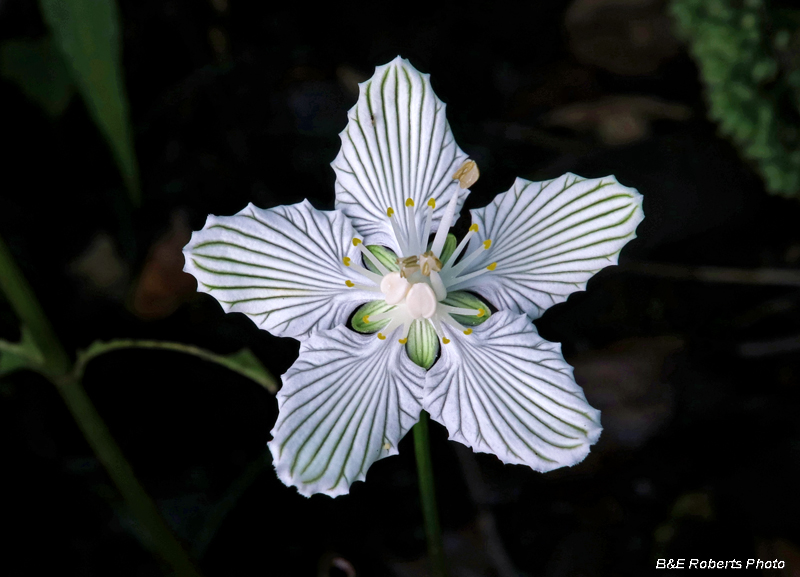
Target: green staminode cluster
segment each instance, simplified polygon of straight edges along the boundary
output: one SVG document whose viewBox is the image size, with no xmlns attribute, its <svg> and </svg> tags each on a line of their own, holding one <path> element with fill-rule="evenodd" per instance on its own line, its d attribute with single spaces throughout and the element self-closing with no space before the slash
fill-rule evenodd
<svg viewBox="0 0 800 577">
<path fill-rule="evenodd" d="M 691 51 L 699 67 L 707 92 L 711 118 L 719 123 L 722 133 L 731 138 L 747 158 L 755 163 L 770 192 L 786 196 L 800 196 L 800 56 L 800 36 L 796 12 L 777 9 L 764 0 L 673 0 L 671 9 L 681 32 L 689 42 Z"/>
</svg>

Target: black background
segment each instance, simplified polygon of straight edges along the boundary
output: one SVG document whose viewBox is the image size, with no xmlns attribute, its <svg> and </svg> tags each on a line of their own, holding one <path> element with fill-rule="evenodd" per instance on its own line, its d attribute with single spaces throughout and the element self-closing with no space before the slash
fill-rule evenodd
<svg viewBox="0 0 800 577">
<path fill-rule="evenodd" d="M 84 348 L 97 339 L 131 337 L 186 341 L 224 354 L 249 346 L 276 377 L 295 361 L 298 344 L 260 331 L 243 314 L 226 315 L 181 272 L 180 248 L 210 213 L 228 216 L 252 201 L 263 208 L 309 199 L 318 209 L 333 209 L 333 161 L 354 95 L 352 84 L 399 54 L 431 77 L 459 144 L 482 168 L 466 208 L 481 207 L 518 177 L 541 181 L 571 171 L 590 178 L 612 174 L 644 195 L 645 220 L 620 262 L 535 323 L 544 337 L 560 343 L 591 403 L 603 410 L 604 434 L 585 462 L 545 475 L 458 449 L 438 424 L 432 427 L 434 465 L 446 545 L 454 575 L 649 575 L 657 558 L 783 559 L 798 571 L 800 528 L 799 503 L 800 287 L 760 285 L 745 271 L 762 268 L 798 269 L 800 204 L 767 195 L 758 176 L 708 120 L 696 66 L 672 33 L 663 6 L 645 0 L 598 11 L 583 29 L 570 24 L 566 1 L 421 4 L 390 3 L 336 4 L 122 0 L 123 58 L 145 198 L 139 209 L 128 202 L 110 153 L 79 97 L 53 121 L 8 81 L 2 80 L 2 202 L 0 229 L 69 350 Z M 345 575 L 330 559 L 345 558 L 360 575 L 425 575 L 424 543 L 411 438 L 400 443 L 400 456 L 378 462 L 347 497 L 306 499 L 276 480 L 265 445 L 278 411 L 275 398 L 259 386 L 219 367 L 175 353 L 130 351 L 106 355 L 90 364 L 84 384 L 141 479 L 186 547 L 196 551 L 205 575 Z M 0 382 L 1 517 L 4 528 L 0 575 L 160 576 L 163 569 L 137 538 L 134 522 L 52 387 L 36 374 L 19 373 Z M 33 1 L 0 2 L 0 39 L 36 37 L 47 32 Z M 104 285 L 77 263 L 100 234 L 113 248 L 118 275 Z M 716 283 L 680 278 L 689 266 L 724 266 L 745 270 L 741 283 Z M 8 304 L 0 303 L 0 337 L 17 339 L 16 320 Z M 590 119 L 567 127 L 553 115 L 578 102 Z M 655 112 L 643 113 L 634 96 L 656 101 Z M 626 37 L 630 22 L 640 23 L 638 45 Z M 95 252 L 87 258 L 103 271 L 114 269 Z M 651 263 L 677 265 L 665 272 Z"/>
</svg>

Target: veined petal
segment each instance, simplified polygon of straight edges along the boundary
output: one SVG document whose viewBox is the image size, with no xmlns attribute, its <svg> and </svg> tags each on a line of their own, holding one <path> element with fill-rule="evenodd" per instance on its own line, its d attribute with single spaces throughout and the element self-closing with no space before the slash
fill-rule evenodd
<svg viewBox="0 0 800 577">
<path fill-rule="evenodd" d="M 387 217 L 387 210 L 391 207 L 402 231 L 408 231 L 406 200 L 411 198 L 418 208 L 424 208 L 429 199 L 434 199 L 436 203 L 432 221 L 436 229 L 452 193 L 460 194 L 457 213 L 469 191 L 459 187 L 452 177 L 467 159 L 467 155 L 457 146 L 445 116 L 445 104 L 433 93 L 428 74 L 419 73 L 407 60 L 398 57 L 390 63 L 377 67 L 374 76 L 360 85 L 360 93 L 357 103 L 348 113 L 348 125 L 340 135 L 342 147 L 332 166 L 336 174 L 336 207 L 352 219 L 355 227 L 365 238 L 366 243 L 388 246 L 399 253 L 399 249 Z M 422 231 L 425 210 L 415 210 L 416 230 Z"/>
<path fill-rule="evenodd" d="M 302 343 L 299 358 L 282 378 L 283 386 L 277 395 L 279 406 L 279 418 L 272 432 L 273 439 L 269 444 L 278 476 L 286 485 L 295 486 L 304 495 L 323 493 L 333 496 L 347 493 L 353 481 L 363 480 L 370 465 L 377 460 L 397 453 L 397 444 L 419 418 L 421 394 L 425 371 L 410 361 L 403 347 L 394 339 L 380 340 L 372 336 L 361 335 L 342 327 L 317 333 Z"/>
<path fill-rule="evenodd" d="M 470 264 L 459 276 L 464 276 L 496 263 L 494 270 L 460 283 L 451 281 L 447 290 L 468 289 L 480 293 L 497 307 L 527 314 L 535 320 L 550 306 L 564 301 L 573 291 L 584 290 L 588 280 L 603 267 L 617 264 L 619 254 L 624 245 L 635 237 L 635 229 L 644 217 L 642 210 L 642 197 L 636 190 L 619 184 L 613 176 L 588 180 L 569 173 L 551 181 L 533 182 L 518 178 L 510 190 L 499 195 L 486 207 L 471 211 L 473 221 L 480 229 L 470 242 L 470 250 L 479 249 L 486 239 L 491 239 L 491 248 Z"/>
<path fill-rule="evenodd" d="M 526 315 L 501 310 L 467 337 L 448 326 L 443 328 L 452 342 L 442 347 L 441 358 L 426 375 L 423 408 L 448 429 L 451 439 L 471 447 L 476 451 L 494 454 L 507 463 L 524 464 L 543 472 L 581 462 L 600 436 L 599 411 L 589 405 L 580 386 L 574 380 L 571 367 L 563 360 L 559 345 L 542 339 Z"/>
<path fill-rule="evenodd" d="M 209 293 L 218 300 L 226 312 L 243 312 L 259 326 L 278 336 L 305 338 L 311 331 L 331 328 L 345 323 L 349 315 L 361 303 L 375 298 L 375 294 L 346 286 L 345 281 L 370 284 L 361 276 L 342 265 L 345 256 L 358 263 L 361 255 L 352 242 L 355 232 L 348 219 L 339 211 L 317 211 L 307 200 L 297 204 L 264 210 L 250 204 L 234 216 L 209 216 L 202 230 L 193 233 L 191 240 L 184 249 L 185 271 L 197 278 L 199 291 Z"/>
</svg>

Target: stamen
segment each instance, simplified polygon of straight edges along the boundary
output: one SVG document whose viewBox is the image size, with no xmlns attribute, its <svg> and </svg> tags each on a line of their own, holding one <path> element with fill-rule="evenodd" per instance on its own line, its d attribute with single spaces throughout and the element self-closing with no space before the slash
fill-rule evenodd
<svg viewBox="0 0 800 577">
<path fill-rule="evenodd" d="M 434 317 L 429 319 L 437 335 L 443 344 L 449 344 L 450 340 L 445 337 L 444 334 L 441 323 L 439 322 L 438 318 Z"/>
<path fill-rule="evenodd" d="M 472 160 L 468 160 L 459 168 L 452 178 L 459 181 L 459 186 L 463 189 L 468 188 L 477 181 L 480 175 L 476 162 Z"/>
<path fill-rule="evenodd" d="M 430 276 L 431 272 L 437 272 L 442 270 L 442 262 L 434 255 L 432 251 L 428 251 L 419 256 L 419 262 L 423 276 Z"/>
<path fill-rule="evenodd" d="M 452 315 L 453 314 L 464 316 L 471 316 L 482 317 L 486 312 L 482 309 L 471 309 L 459 307 L 455 307 L 441 303 L 439 305 L 439 309 L 444 312 Z"/>
<path fill-rule="evenodd" d="M 423 229 L 422 230 L 423 235 L 421 241 L 421 246 L 423 247 L 427 245 L 427 241 L 431 233 L 432 217 L 436 206 L 436 202 L 434 198 L 430 198 L 427 203 L 428 208 Z"/>
<path fill-rule="evenodd" d="M 378 339 L 385 340 L 387 336 L 390 336 L 399 326 L 403 324 L 404 316 L 400 315 L 394 315 L 390 323 L 385 327 L 378 333 Z"/>
<path fill-rule="evenodd" d="M 343 264 L 348 267 L 356 271 L 367 278 L 371 280 L 377 284 L 380 284 L 384 276 L 372 272 L 358 264 L 352 262 L 349 257 L 343 257 Z M 354 239 L 354 241 L 358 239 Z"/>
<path fill-rule="evenodd" d="M 466 328 L 452 318 L 449 314 L 445 314 L 440 316 L 441 321 L 459 331 L 463 332 L 467 330 Z M 468 332 L 464 334 L 469 334 Z"/>
<path fill-rule="evenodd" d="M 404 324 L 403 328 L 403 332 L 402 337 L 397 341 L 402 345 L 407 343 L 411 325 L 413 321 L 407 320 Z"/>
<path fill-rule="evenodd" d="M 414 206 L 416 206 L 412 198 L 408 198 L 405 203 L 406 209 L 406 214 L 408 230 L 408 238 L 409 252 L 415 254 L 420 252 L 419 241 L 420 243 L 419 235 L 417 231 Z"/>
<path fill-rule="evenodd" d="M 463 334 L 468 335 L 472 334 L 472 332 L 473 332 L 471 328 L 469 328 L 465 330 L 464 329 Z"/>
<path fill-rule="evenodd" d="M 449 201 L 444 214 L 438 228 L 432 245 L 431 250 L 437 257 L 441 256 L 442 250 L 453 221 L 459 194 L 457 190 L 456 190 Z"/>
<path fill-rule="evenodd" d="M 494 262 L 486 267 L 479 270 L 460 277 L 453 278 L 450 283 L 452 285 L 463 282 L 470 279 L 480 276 L 488 272 L 494 271 L 498 263 Z"/>
<path fill-rule="evenodd" d="M 364 246 L 363 243 L 360 243 L 357 245 L 364 257 L 370 261 L 380 272 L 383 276 L 390 272 L 371 251 Z M 349 266 L 347 262 L 345 262 L 345 266 Z"/>
<path fill-rule="evenodd" d="M 352 288 L 357 288 L 361 290 L 364 290 L 372 292 L 376 292 L 380 293 L 382 291 L 378 287 L 359 284 L 354 283 L 350 280 L 346 280 L 345 283 L 347 287 Z"/>
<path fill-rule="evenodd" d="M 458 257 L 467 245 L 474 234 L 478 232 L 479 228 L 477 224 L 473 223 L 470 227 L 468 232 L 460 242 L 451 256 L 448 260 L 444 267 L 445 268 L 450 268 L 455 262 Z"/>
<path fill-rule="evenodd" d="M 407 278 L 420 270 L 419 260 L 417 256 L 408 256 L 410 257 L 398 258 L 397 262 L 400 268 L 400 277 Z"/>
<path fill-rule="evenodd" d="M 394 208 L 390 207 L 387 210 L 387 216 L 389 219 L 393 232 L 398 244 L 401 254 L 407 254 L 409 253 L 407 241 L 401 232 L 397 222 L 394 217 L 395 213 Z"/>
<path fill-rule="evenodd" d="M 449 270 L 448 271 L 450 278 L 456 277 L 474 261 L 485 253 L 491 246 L 491 240 L 487 239 L 482 244 L 482 248 L 475 249 L 460 262 Z"/>
</svg>

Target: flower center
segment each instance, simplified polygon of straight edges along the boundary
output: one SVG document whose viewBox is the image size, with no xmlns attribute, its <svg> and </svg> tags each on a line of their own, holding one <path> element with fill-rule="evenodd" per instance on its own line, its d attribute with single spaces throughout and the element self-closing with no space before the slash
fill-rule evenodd
<svg viewBox="0 0 800 577">
<path fill-rule="evenodd" d="M 433 215 L 437 203 L 434 198 L 429 199 L 421 210 L 425 214 L 419 215 L 412 197 L 405 201 L 405 219 L 402 223 L 393 207 L 388 207 L 386 213 L 401 254 L 397 259 L 398 271 L 391 271 L 355 237 L 353 243 L 380 274 L 368 270 L 345 257 L 343 263 L 373 282 L 374 286 L 357 285 L 348 279 L 347 286 L 382 293 L 385 303 L 393 307 L 385 312 L 363 318 L 366 323 L 390 319 L 389 323 L 376 335 L 383 341 L 397 329 L 403 327 L 398 343 L 406 344 L 411 325 L 416 321 L 423 320 L 431 324 L 444 345 L 450 342 L 443 330 L 443 324 L 469 335 L 473 329 L 466 328 L 453 319 L 452 315 L 483 317 L 487 312 L 483 309 L 470 309 L 444 304 L 449 288 L 475 277 L 495 270 L 497 263 L 493 263 L 476 271 L 461 274 L 491 247 L 492 241 L 487 239 L 455 265 L 455 262 L 479 229 L 475 223 L 443 264 L 441 259 L 447 236 L 454 219 L 459 193 L 456 189 L 448 202 L 430 248 L 425 250 L 432 231 Z M 477 167 L 473 161 L 467 161 L 452 178 L 464 189 L 477 180 Z M 417 225 L 418 215 L 424 224 L 420 229 Z"/>
</svg>

